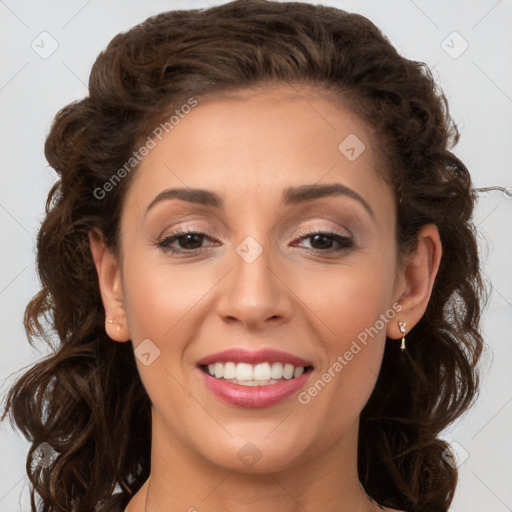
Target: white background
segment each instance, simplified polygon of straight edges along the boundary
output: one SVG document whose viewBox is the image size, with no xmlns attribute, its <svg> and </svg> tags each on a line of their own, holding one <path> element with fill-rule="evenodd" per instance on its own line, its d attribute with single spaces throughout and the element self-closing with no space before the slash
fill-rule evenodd
<svg viewBox="0 0 512 512">
<path fill-rule="evenodd" d="M 2 398 L 20 369 L 45 355 L 47 348 L 41 341 L 40 352 L 28 346 L 22 325 L 24 307 L 39 288 L 34 268 L 34 242 L 43 213 L 46 196 L 55 176 L 43 157 L 44 141 L 54 115 L 63 106 L 86 95 L 89 70 L 97 55 L 116 34 L 159 12 L 180 8 L 205 8 L 225 2 L 209 0 L 185 1 L 112 1 L 86 0 L 74 1 L 0 0 L 0 155 L 0 240 L 1 254 L 0 277 L 0 390 Z M 455 151 L 469 168 L 475 187 L 500 186 L 512 188 L 512 0 L 463 1 L 391 0 L 316 1 L 365 15 L 381 29 L 404 56 L 427 63 L 448 97 L 453 115 L 461 131 L 462 139 Z M 475 219 L 480 234 L 479 243 L 486 276 L 492 284 L 491 302 L 484 315 L 484 332 L 488 347 L 484 359 L 483 387 L 475 407 L 444 435 L 466 459 L 461 461 L 459 486 L 451 510 L 455 512 L 512 512 L 512 373 L 509 368 L 512 357 L 512 202 L 503 192 L 493 191 L 481 195 Z M 28 443 L 4 421 L 0 426 L 0 512 L 29 511 L 25 460 Z M 31 48 L 32 41 L 42 47 L 41 37 L 46 37 L 45 48 L 51 48 L 51 38 L 39 35 L 46 30 L 58 44 L 57 50 L 45 60 Z M 458 58 L 453 58 L 444 49 L 456 54 L 463 50 L 465 40 L 469 46 Z"/>
</svg>

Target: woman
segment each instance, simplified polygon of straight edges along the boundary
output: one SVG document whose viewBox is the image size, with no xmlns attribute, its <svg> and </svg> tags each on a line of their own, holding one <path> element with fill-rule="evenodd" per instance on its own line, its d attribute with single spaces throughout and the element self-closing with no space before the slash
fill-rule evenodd
<svg viewBox="0 0 512 512">
<path fill-rule="evenodd" d="M 34 366 L 10 391 L 6 409 L 32 442 L 30 479 L 46 510 L 150 512 L 168 510 L 448 511 L 458 476 L 447 444 L 436 436 L 470 406 L 478 389 L 477 365 L 483 344 L 479 317 L 485 300 L 472 216 L 475 198 L 466 166 L 449 151 L 459 138 L 445 100 L 425 65 L 402 58 L 368 19 L 336 9 L 306 4 L 243 0 L 208 9 L 163 13 L 114 38 L 92 67 L 88 97 L 59 111 L 45 146 L 46 158 L 62 179 L 50 191 L 46 217 L 38 237 L 38 265 L 43 288 L 27 307 L 25 323 L 29 336 L 44 335 L 52 330 L 42 322 L 48 318 L 61 343 L 55 355 Z"/>
</svg>

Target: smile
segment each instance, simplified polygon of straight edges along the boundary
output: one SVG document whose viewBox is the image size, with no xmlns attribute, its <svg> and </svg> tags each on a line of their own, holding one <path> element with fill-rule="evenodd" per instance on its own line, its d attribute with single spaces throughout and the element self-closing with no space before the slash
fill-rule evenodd
<svg viewBox="0 0 512 512">
<path fill-rule="evenodd" d="M 277 384 L 283 380 L 288 380 L 300 377 L 309 366 L 299 366 L 278 362 L 265 362 L 254 365 L 247 363 L 223 362 L 218 362 L 203 367 L 204 371 L 207 371 L 209 375 L 218 379 L 223 379 L 231 383 L 248 386 L 267 385 Z"/>
<path fill-rule="evenodd" d="M 243 407 L 254 408 L 271 406 L 284 400 L 300 390 L 309 378 L 313 370 L 313 363 L 295 355 L 269 348 L 256 351 L 250 351 L 241 347 L 226 350 L 206 357 L 199 361 L 197 368 L 207 388 L 215 397 L 228 404 Z"/>
</svg>

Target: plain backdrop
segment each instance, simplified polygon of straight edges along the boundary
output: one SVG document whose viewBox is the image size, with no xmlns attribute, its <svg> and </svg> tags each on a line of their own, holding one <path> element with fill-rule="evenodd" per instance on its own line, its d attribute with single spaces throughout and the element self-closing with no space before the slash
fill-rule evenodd
<svg viewBox="0 0 512 512">
<path fill-rule="evenodd" d="M 46 196 L 56 176 L 44 160 L 43 145 L 53 117 L 61 107 L 86 95 L 89 71 L 97 55 L 116 34 L 162 11 L 183 8 L 205 8 L 225 2 L 209 0 L 182 1 L 160 0 L 138 1 L 62 0 L 58 1 L 0 0 L 0 156 L 0 322 L 0 389 L 2 400 L 8 387 L 22 368 L 47 354 L 46 345 L 41 342 L 39 350 L 29 347 L 22 326 L 24 307 L 39 287 L 35 269 L 34 241 L 43 215 Z M 326 1 L 322 3 L 365 15 L 381 29 L 404 56 L 428 64 L 448 98 L 453 116 L 461 132 L 461 141 L 454 151 L 470 169 L 475 187 L 512 187 L 512 0 L 478 0 L 388 0 Z M 484 376 L 480 396 L 474 408 L 443 434 L 451 442 L 458 457 L 460 480 L 451 510 L 455 512 L 512 512 L 512 373 L 509 368 L 512 358 L 512 200 L 502 191 L 481 193 L 475 217 L 485 274 L 492 286 L 492 296 L 483 320 L 484 333 L 488 346 L 483 360 Z M 28 480 L 24 471 L 28 442 L 4 421 L 0 426 L 0 512 L 28 511 Z"/>
</svg>

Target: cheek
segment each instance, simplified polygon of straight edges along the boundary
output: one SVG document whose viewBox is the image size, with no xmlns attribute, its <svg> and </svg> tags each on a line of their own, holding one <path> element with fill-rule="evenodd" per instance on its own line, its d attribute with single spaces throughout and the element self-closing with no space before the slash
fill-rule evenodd
<svg viewBox="0 0 512 512">
<path fill-rule="evenodd" d="M 171 269 L 167 266 L 158 264 L 146 265 L 142 260 L 138 261 L 133 259 L 126 262 L 125 285 L 125 299 L 129 330 L 135 344 L 145 338 L 154 338 L 155 342 L 160 342 L 165 339 L 177 339 L 172 333 L 177 330 L 181 333 L 186 322 L 187 317 L 208 291 L 208 284 L 198 271 L 192 272 L 181 269 Z"/>
<path fill-rule="evenodd" d="M 360 414 L 374 387 L 379 371 L 386 340 L 386 325 L 396 317 L 395 309 L 389 308 L 389 294 L 392 272 L 385 272 L 386 265 L 382 262 L 366 267 L 341 267 L 335 272 L 322 271 L 315 274 L 314 282 L 304 280 L 300 285 L 310 325 L 316 325 L 316 334 L 326 359 L 316 373 L 316 377 L 299 399 L 301 404 L 307 404 L 320 417 L 328 415 L 332 421 L 334 436 L 341 423 L 346 423 Z"/>
<path fill-rule="evenodd" d="M 124 287 L 127 319 L 140 377 L 147 392 L 157 410 L 167 409 L 172 417 L 181 418 L 184 412 L 190 405 L 190 397 L 184 390 L 181 364 L 183 355 L 199 324 L 197 314 L 201 307 L 201 301 L 208 292 L 208 282 L 196 272 L 188 272 L 178 268 L 170 269 L 167 265 L 157 264 L 149 258 L 138 257 L 134 254 L 125 260 Z M 144 342 L 150 355 L 149 365 L 145 363 L 138 355 L 137 347 Z M 179 422 L 174 426 L 178 430 L 183 430 Z M 146 340 L 150 340 L 152 344 L 148 344 Z"/>
<path fill-rule="evenodd" d="M 386 266 L 381 262 L 368 260 L 370 264 L 366 265 L 356 264 L 348 264 L 335 268 L 320 268 L 314 274 L 314 279 L 311 279 L 311 274 L 302 276 L 296 283 L 297 289 L 301 290 L 298 294 L 304 301 L 313 316 L 317 316 L 317 323 L 323 326 L 323 331 L 327 334 L 333 349 L 342 350 L 346 347 L 346 343 L 354 339 L 364 339 L 364 334 L 369 328 L 375 337 L 375 329 L 385 335 L 385 326 L 379 319 L 381 314 L 386 312 L 389 307 L 390 291 L 393 285 L 392 277 L 393 273 L 392 269 L 388 271 Z"/>
</svg>

